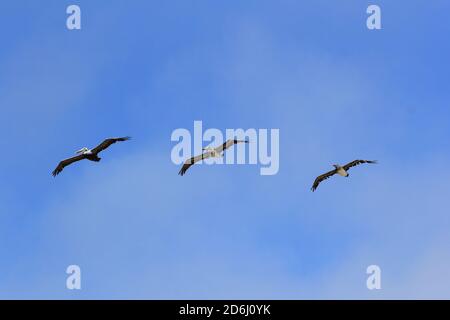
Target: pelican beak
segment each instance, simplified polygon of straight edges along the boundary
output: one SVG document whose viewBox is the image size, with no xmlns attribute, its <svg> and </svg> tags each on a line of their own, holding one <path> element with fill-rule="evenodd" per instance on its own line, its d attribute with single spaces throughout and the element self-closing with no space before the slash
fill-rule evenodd
<svg viewBox="0 0 450 320">
<path fill-rule="evenodd" d="M 80 154 L 84 152 L 84 149 L 79 149 L 81 150 L 76 151 L 76 154 Z"/>
</svg>

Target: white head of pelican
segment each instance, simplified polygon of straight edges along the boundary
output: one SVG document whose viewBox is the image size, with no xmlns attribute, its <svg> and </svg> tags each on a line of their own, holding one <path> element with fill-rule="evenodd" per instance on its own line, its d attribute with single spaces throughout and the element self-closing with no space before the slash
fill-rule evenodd
<svg viewBox="0 0 450 320">
<path fill-rule="evenodd" d="M 86 147 L 83 147 L 83 148 L 77 151 L 76 150 L 76 154 L 86 154 L 91 153 L 91 150 Z"/>
</svg>

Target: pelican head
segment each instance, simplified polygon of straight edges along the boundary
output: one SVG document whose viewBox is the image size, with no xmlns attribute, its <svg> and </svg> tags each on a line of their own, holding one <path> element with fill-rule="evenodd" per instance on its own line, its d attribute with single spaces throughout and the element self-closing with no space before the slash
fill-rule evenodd
<svg viewBox="0 0 450 320">
<path fill-rule="evenodd" d="M 335 169 L 339 169 L 341 166 L 338 164 L 333 164 L 333 167 L 335 167 Z"/>
<path fill-rule="evenodd" d="M 83 147 L 83 148 L 77 151 L 76 150 L 76 154 L 83 154 L 88 151 L 89 151 L 89 149 L 85 147 Z"/>
</svg>

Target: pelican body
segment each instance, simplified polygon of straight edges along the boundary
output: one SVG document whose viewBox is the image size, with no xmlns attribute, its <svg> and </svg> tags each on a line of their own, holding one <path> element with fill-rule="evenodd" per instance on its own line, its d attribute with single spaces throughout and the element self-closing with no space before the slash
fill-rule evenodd
<svg viewBox="0 0 450 320">
<path fill-rule="evenodd" d="M 98 154 L 94 154 L 91 149 L 85 147 L 77 151 L 76 152 L 77 155 L 84 155 L 85 157 L 85 159 L 96 162 L 98 162 L 102 159 L 99 157 L 98 158 Z"/>
<path fill-rule="evenodd" d="M 349 173 L 344 169 L 346 168 L 344 168 L 338 164 L 334 164 L 333 167 L 335 167 L 336 171 L 336 173 L 340 175 L 340 176 L 347 177 L 349 176 Z"/>
<path fill-rule="evenodd" d="M 207 147 L 202 149 L 202 150 L 206 152 L 204 153 L 209 155 L 207 156 L 210 158 L 217 158 L 224 157 L 224 152 L 219 150 L 215 150 L 217 149 L 212 147 Z"/>
</svg>

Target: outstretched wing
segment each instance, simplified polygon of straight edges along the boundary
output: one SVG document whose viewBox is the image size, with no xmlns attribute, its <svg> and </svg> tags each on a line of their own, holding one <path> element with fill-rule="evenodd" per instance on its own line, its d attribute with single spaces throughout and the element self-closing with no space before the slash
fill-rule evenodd
<svg viewBox="0 0 450 320">
<path fill-rule="evenodd" d="M 186 160 L 183 165 L 179 172 L 179 175 L 183 176 L 189 168 L 197 162 L 211 157 L 211 153 L 209 152 L 202 154 L 191 158 Z"/>
<path fill-rule="evenodd" d="M 82 154 L 81 154 L 74 157 L 66 159 L 61 161 L 52 173 L 52 174 L 55 178 L 59 173 L 61 173 L 65 167 L 75 162 L 82 160 L 86 158 L 86 155 Z"/>
<path fill-rule="evenodd" d="M 227 149 L 235 144 L 240 143 L 247 143 L 250 141 L 245 140 L 229 139 L 220 146 L 214 149 L 218 152 L 221 152 Z"/>
<path fill-rule="evenodd" d="M 105 140 L 99 145 L 93 149 L 92 148 L 92 153 L 95 154 L 97 154 L 106 149 L 111 145 L 117 142 L 126 141 L 131 139 L 131 137 L 120 137 L 118 138 L 110 138 Z"/>
<path fill-rule="evenodd" d="M 318 186 L 322 181 L 327 179 L 336 173 L 338 171 L 335 169 L 333 170 L 328 172 L 317 177 L 315 180 L 311 189 L 314 192 L 317 188 Z"/>
<path fill-rule="evenodd" d="M 369 163 L 373 164 L 377 163 L 377 161 L 367 160 L 355 160 L 351 162 L 343 166 L 343 167 L 346 171 L 350 169 L 352 167 L 356 166 L 360 164 Z"/>
</svg>

